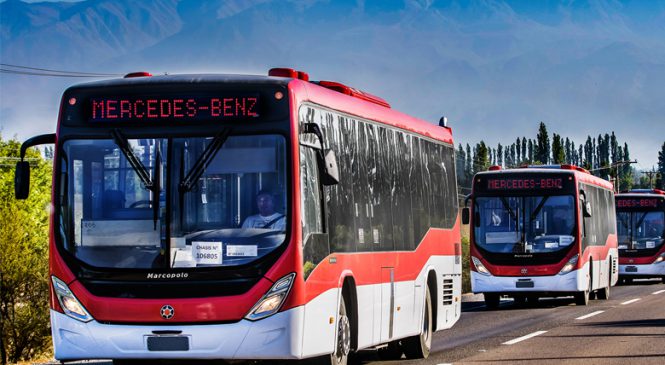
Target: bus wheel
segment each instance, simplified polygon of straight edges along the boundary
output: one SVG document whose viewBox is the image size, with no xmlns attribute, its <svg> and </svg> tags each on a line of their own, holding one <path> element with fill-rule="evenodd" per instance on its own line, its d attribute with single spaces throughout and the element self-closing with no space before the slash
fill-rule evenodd
<svg viewBox="0 0 665 365">
<path fill-rule="evenodd" d="M 337 328 L 337 340 L 334 353 L 330 354 L 330 365 L 347 365 L 351 344 L 351 327 L 349 318 L 347 315 L 346 305 L 344 296 L 342 296 L 339 309 L 339 316 Z"/>
<path fill-rule="evenodd" d="M 429 289 L 426 292 L 423 325 L 422 332 L 418 335 L 407 338 L 402 341 L 404 353 L 407 359 L 419 359 L 428 357 L 431 349 L 433 330 L 432 305 Z"/>
<path fill-rule="evenodd" d="M 495 293 L 484 293 L 484 298 L 485 304 L 488 309 L 496 309 L 499 307 L 500 299 L 500 295 Z"/>
<path fill-rule="evenodd" d="M 521 307 L 525 305 L 527 297 L 524 295 L 516 295 L 513 297 L 514 303 L 514 305 L 518 307 Z M 498 302 L 497 305 L 498 307 Z"/>
<path fill-rule="evenodd" d="M 581 305 L 585 306 L 588 305 L 590 297 L 591 287 L 591 277 L 589 280 L 589 285 L 587 289 L 583 291 L 575 293 L 574 298 L 575 296 L 575 301 L 576 305 Z"/>
<path fill-rule="evenodd" d="M 597 292 L 597 298 L 601 300 L 608 300 L 610 296 L 611 276 L 611 271 L 608 275 L 608 280 L 607 287 L 606 287 L 602 289 Z"/>
</svg>

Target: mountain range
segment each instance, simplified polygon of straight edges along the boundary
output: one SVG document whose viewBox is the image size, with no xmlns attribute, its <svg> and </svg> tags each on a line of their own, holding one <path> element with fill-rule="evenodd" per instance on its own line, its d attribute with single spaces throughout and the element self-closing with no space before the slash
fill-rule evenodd
<svg viewBox="0 0 665 365">
<path fill-rule="evenodd" d="M 653 165 L 665 134 L 665 1 L 586 0 L 582 1 L 458 0 L 354 1 L 298 0 L 144 0 L 90 0 L 74 2 L 27 2 L 8 0 L 0 3 L 0 57 L 2 64 L 40 68 L 121 75 L 132 71 L 149 70 L 152 74 L 198 72 L 265 74 L 270 67 L 292 67 L 309 72 L 313 79 L 336 80 L 384 97 L 397 109 L 435 123 L 443 115 L 449 116 L 457 142 L 511 143 L 517 135 L 535 135 L 542 120 L 556 133 L 573 137 L 579 145 L 584 137 L 614 130 L 620 140 L 629 142 L 643 169 Z M 43 77 L 0 72 L 0 132 L 6 137 L 25 137 L 54 130 L 60 94 L 69 85 L 86 80 L 79 78 Z"/>
</svg>

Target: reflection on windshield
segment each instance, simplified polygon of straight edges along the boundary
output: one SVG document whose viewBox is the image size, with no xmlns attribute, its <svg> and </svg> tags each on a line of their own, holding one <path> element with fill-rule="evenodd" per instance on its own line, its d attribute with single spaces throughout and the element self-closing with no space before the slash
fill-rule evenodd
<svg viewBox="0 0 665 365">
<path fill-rule="evenodd" d="M 643 211 L 621 212 L 617 212 L 617 228 L 619 244 L 619 249 L 627 249 L 636 250 L 653 249 L 659 247 L 663 242 L 663 237 L 665 234 L 665 213 L 656 211 Z"/>
<path fill-rule="evenodd" d="M 557 251 L 568 247 L 574 242 L 575 228 L 575 212 L 573 196 L 565 196 L 537 196 L 515 197 L 479 197 L 475 199 L 475 218 L 474 227 L 475 242 L 481 247 L 491 252 L 500 253 L 540 253 Z"/>
<path fill-rule="evenodd" d="M 284 242 L 286 226 L 286 155 L 285 140 L 282 136 L 266 135 L 262 136 L 232 136 L 224 139 L 216 138 L 126 139 L 126 146 L 118 147 L 117 140 L 69 140 L 64 143 L 61 164 L 60 231 L 64 247 L 79 260 L 94 267 L 127 268 L 208 267 L 241 265 L 257 259 L 272 251 Z M 189 175 L 194 181 L 183 190 L 180 183 Z M 201 158 L 215 149 L 217 153 Z M 243 223 L 252 220 L 251 226 Z M 170 200 L 167 212 L 167 196 Z"/>
</svg>

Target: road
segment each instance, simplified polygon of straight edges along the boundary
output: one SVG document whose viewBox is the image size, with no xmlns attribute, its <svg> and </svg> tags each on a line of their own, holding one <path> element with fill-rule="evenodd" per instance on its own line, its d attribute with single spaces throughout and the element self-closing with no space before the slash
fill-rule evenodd
<svg viewBox="0 0 665 365">
<path fill-rule="evenodd" d="M 358 362 L 363 365 L 418 364 L 545 364 L 665 364 L 665 285 L 658 281 L 640 280 L 629 286 L 614 286 L 611 291 L 610 300 L 592 300 L 588 306 L 576 306 L 571 298 L 545 298 L 530 306 L 517 306 L 510 300 L 503 300 L 498 310 L 488 310 L 484 305 L 481 294 L 466 298 L 460 320 L 452 329 L 436 333 L 433 338 L 432 351 L 429 358 L 424 360 L 408 360 L 380 361 L 375 351 L 363 351 L 359 356 Z M 110 362 L 91 362 L 97 365 L 110 365 Z M 275 362 L 261 362 L 261 364 L 271 364 Z"/>
<path fill-rule="evenodd" d="M 518 307 L 510 300 L 503 300 L 498 310 L 488 310 L 481 300 L 483 296 L 476 296 L 478 301 L 465 302 L 460 320 L 452 330 L 436 333 L 433 339 L 432 352 L 427 360 L 372 361 L 373 354 L 365 354 L 364 364 L 492 364 L 626 364 L 665 364 L 665 285 L 657 281 L 644 280 L 629 286 L 614 286 L 611 291 L 610 300 L 592 300 L 588 306 L 576 306 L 571 298 L 541 299 L 534 307 Z"/>
</svg>

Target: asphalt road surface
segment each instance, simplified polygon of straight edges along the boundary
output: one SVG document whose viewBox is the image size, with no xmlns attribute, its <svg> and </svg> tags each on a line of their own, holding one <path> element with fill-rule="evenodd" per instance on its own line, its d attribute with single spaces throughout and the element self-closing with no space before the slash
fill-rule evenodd
<svg viewBox="0 0 665 365">
<path fill-rule="evenodd" d="M 610 300 L 592 300 L 588 306 L 576 306 L 571 298 L 541 298 L 538 303 L 518 306 L 511 300 L 503 300 L 498 310 L 488 310 L 484 305 L 481 295 L 466 296 L 461 317 L 452 329 L 436 333 L 433 338 L 432 351 L 429 358 L 424 360 L 406 360 L 380 361 L 376 351 L 362 351 L 357 360 L 359 364 L 383 365 L 396 364 L 596 364 L 665 364 L 665 285 L 658 281 L 639 280 L 630 285 L 612 287 Z M 111 363 L 98 361 L 85 364 L 106 365 Z M 187 361 L 181 364 L 192 364 Z M 271 364 L 275 362 L 261 362 Z"/>
</svg>

